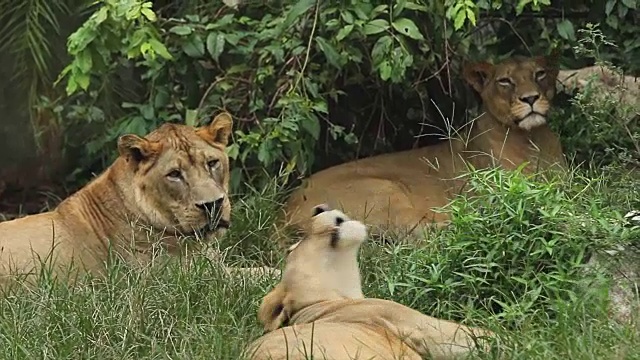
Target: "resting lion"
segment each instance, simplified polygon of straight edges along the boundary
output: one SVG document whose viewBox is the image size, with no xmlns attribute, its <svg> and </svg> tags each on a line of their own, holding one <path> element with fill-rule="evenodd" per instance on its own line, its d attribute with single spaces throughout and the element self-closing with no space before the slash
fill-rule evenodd
<svg viewBox="0 0 640 360">
<path fill-rule="evenodd" d="M 358 221 L 349 219 L 345 214 L 322 205 L 313 209 L 315 215 L 311 218 L 311 231 L 307 237 L 290 248 L 281 282 L 264 298 L 258 312 L 259 319 L 264 326 L 266 334 L 252 342 L 245 351 L 245 356 L 252 360 L 280 360 L 317 359 L 322 360 L 373 359 L 452 359 L 466 355 L 493 335 L 490 331 L 478 328 L 472 328 L 452 322 L 433 318 L 393 301 L 363 297 L 357 255 L 360 245 L 365 241 L 367 234 L 366 226 Z M 481 348 L 488 349 L 486 342 Z"/>
<path fill-rule="evenodd" d="M 285 222 L 300 228 L 306 228 L 307 215 L 315 204 L 326 203 L 341 208 L 355 218 L 377 227 L 397 227 L 412 228 L 420 224 L 446 221 L 449 215 L 435 212 L 431 208 L 445 206 L 453 194 L 457 193 L 463 185 L 462 181 L 451 180 L 467 170 L 466 162 L 478 169 L 498 164 L 511 170 L 528 161 L 525 172 L 558 165 L 561 170 L 566 165 L 560 141 L 547 124 L 547 117 L 555 91 L 555 84 L 558 68 L 555 56 L 529 58 L 515 57 L 495 65 L 484 63 L 469 64 L 464 70 L 464 78 L 481 95 L 485 113 L 474 121 L 462 135 L 432 146 L 375 156 L 346 163 L 323 170 L 310 176 L 289 198 L 285 207 Z"/>
<path fill-rule="evenodd" d="M 58 274 L 68 271 L 72 262 L 76 268 L 95 273 L 103 273 L 109 249 L 129 260 L 145 262 L 150 258 L 155 239 L 149 233 L 161 233 L 160 244 L 173 254 L 185 250 L 178 239 L 183 235 L 219 236 L 229 227 L 231 204 L 228 196 L 229 178 L 229 160 L 225 151 L 232 129 L 231 114 L 221 112 L 208 126 L 196 127 L 166 123 L 143 138 L 129 133 L 118 139 L 119 158 L 99 176 L 62 202 L 52 211 L 0 223 L 0 277 L 5 278 L 9 275 L 37 273 L 43 262 Z"/>
</svg>

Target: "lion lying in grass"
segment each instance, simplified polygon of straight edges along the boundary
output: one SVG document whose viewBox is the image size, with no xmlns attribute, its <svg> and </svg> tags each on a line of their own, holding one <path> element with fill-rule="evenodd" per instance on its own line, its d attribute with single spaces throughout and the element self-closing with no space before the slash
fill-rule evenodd
<svg viewBox="0 0 640 360">
<path fill-rule="evenodd" d="M 555 85 L 558 69 L 555 56 L 529 58 L 515 57 L 495 65 L 484 63 L 471 64 L 464 69 L 464 78 L 481 95 L 485 113 L 474 121 L 462 135 L 432 146 L 375 156 L 346 163 L 323 170 L 310 176 L 288 199 L 285 210 L 285 221 L 293 226 L 306 229 L 309 213 L 315 204 L 326 203 L 341 208 L 355 218 L 377 227 L 395 227 L 412 228 L 420 224 L 448 221 L 448 214 L 434 212 L 431 208 L 444 206 L 464 185 L 464 181 L 452 180 L 467 170 L 467 163 L 471 163 L 476 169 L 497 165 L 512 169 L 528 161 L 525 171 L 530 172 L 539 168 L 557 167 L 562 170 L 566 165 L 560 141 L 547 124 L 547 117 L 555 91 Z"/>
<path fill-rule="evenodd" d="M 52 211 L 0 223 L 0 276 L 23 274 L 36 275 L 44 264 L 56 273 L 66 272 L 72 263 L 79 269 L 102 274 L 110 249 L 126 259 L 144 263 L 150 259 L 154 242 L 149 233 L 161 234 L 160 244 L 173 254 L 185 250 L 179 239 L 186 235 L 196 235 L 202 237 L 219 236 L 229 227 L 231 204 L 228 196 L 229 180 L 229 160 L 225 151 L 232 129 L 231 114 L 221 112 L 209 125 L 197 128 L 175 124 L 165 124 L 143 138 L 132 134 L 121 136 L 118 141 L 119 158 L 98 177 L 62 202 Z"/>
<path fill-rule="evenodd" d="M 563 91 L 576 89 L 583 90 L 590 81 L 594 81 L 600 90 L 595 95 L 600 96 L 613 97 L 619 100 L 623 104 L 637 105 L 640 100 L 640 79 L 629 75 L 624 75 L 605 66 L 597 65 L 577 69 L 559 70 L 558 79 L 562 85 L 559 90 Z"/>
<path fill-rule="evenodd" d="M 325 206 L 319 206 L 314 209 L 310 235 L 290 248 L 282 280 L 263 300 L 257 315 L 267 333 L 250 344 L 246 351 L 246 356 L 253 360 L 316 359 L 338 360 L 355 359 L 451 359 L 466 355 L 477 347 L 476 341 L 485 341 L 475 337 L 492 336 L 490 331 L 478 328 L 473 328 L 427 316 L 417 311 L 392 301 L 363 297 L 357 254 L 368 233 L 365 225 Z"/>
</svg>

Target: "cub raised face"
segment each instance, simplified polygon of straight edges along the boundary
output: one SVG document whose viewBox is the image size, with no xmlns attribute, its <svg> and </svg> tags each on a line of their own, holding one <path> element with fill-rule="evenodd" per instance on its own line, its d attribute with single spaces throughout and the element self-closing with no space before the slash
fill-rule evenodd
<svg viewBox="0 0 640 360">
<path fill-rule="evenodd" d="M 469 65 L 464 68 L 464 78 L 481 96 L 485 109 L 497 120 L 509 127 L 519 128 L 527 131 L 542 125 L 546 123 L 551 101 L 555 94 L 555 84 L 558 73 L 556 54 L 550 56 L 530 58 L 517 56 L 495 65 L 484 62 Z"/>
<path fill-rule="evenodd" d="M 193 233 L 207 234 L 213 232 L 220 233 L 229 226 L 230 213 L 229 188 L 229 160 L 225 150 L 232 128 L 232 119 L 228 113 L 222 113 L 215 117 L 211 124 L 198 128 L 174 124 L 165 124 L 144 138 L 131 134 L 122 136 L 117 143 L 119 152 L 126 162 L 125 171 L 129 172 L 129 176 L 122 176 L 131 180 L 122 186 L 129 187 L 128 193 L 133 195 L 137 213 L 146 218 L 146 223 L 156 228 L 165 228 L 171 232 L 188 234 Z"/>
<path fill-rule="evenodd" d="M 290 247 L 281 282 L 264 298 L 258 314 L 259 318 L 268 330 L 276 329 L 286 322 L 288 315 L 302 308 L 321 301 L 341 299 L 363 299 L 361 280 L 357 258 L 357 254 L 361 244 L 367 239 L 367 227 L 361 222 L 352 220 L 339 210 L 332 210 L 326 204 L 314 207 L 311 225 L 311 231 L 307 237 Z"/>
</svg>

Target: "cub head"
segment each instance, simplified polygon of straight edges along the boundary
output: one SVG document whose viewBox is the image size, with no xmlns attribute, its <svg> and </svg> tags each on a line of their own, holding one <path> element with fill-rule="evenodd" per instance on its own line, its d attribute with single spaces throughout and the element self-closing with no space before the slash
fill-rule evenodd
<svg viewBox="0 0 640 360">
<path fill-rule="evenodd" d="M 526 130 L 530 130 L 546 123 L 551 100 L 555 94 L 555 84 L 558 74 L 557 53 L 551 55 L 531 58 L 517 56 L 495 65 L 484 62 L 466 65 L 463 72 L 465 79 L 481 96 L 485 110 L 498 121 L 507 126 Z"/>
<path fill-rule="evenodd" d="M 263 300 L 257 316 L 268 332 L 287 324 L 292 315 L 297 311 L 315 303 L 330 300 L 363 298 L 360 275 L 357 258 L 358 250 L 367 237 L 367 230 L 365 225 L 358 221 L 352 220 L 340 211 L 330 209 L 326 204 L 314 207 L 309 234 L 304 239 L 290 247 L 281 281 Z"/>
<path fill-rule="evenodd" d="M 121 136 L 118 141 L 119 158 L 116 162 L 114 181 L 123 191 L 125 197 L 130 199 L 132 207 L 148 225 L 177 234 L 220 235 L 229 225 L 231 207 L 228 195 L 230 173 L 228 156 L 225 151 L 232 129 L 232 116 L 226 112 L 217 115 L 209 125 L 198 127 L 166 123 L 145 137 L 130 134 Z"/>
</svg>

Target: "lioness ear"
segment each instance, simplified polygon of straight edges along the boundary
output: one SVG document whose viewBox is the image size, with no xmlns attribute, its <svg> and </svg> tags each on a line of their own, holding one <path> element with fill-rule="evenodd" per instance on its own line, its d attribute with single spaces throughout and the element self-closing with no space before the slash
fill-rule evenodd
<svg viewBox="0 0 640 360">
<path fill-rule="evenodd" d="M 485 86 L 487 81 L 493 73 L 494 66 L 486 62 L 481 62 L 479 63 L 474 63 L 465 65 L 463 71 L 463 76 L 466 81 L 479 93 L 481 93 Z"/>
<path fill-rule="evenodd" d="M 139 162 L 150 157 L 158 150 L 158 146 L 152 143 L 148 140 L 139 136 L 132 134 L 126 134 L 119 137 L 117 146 L 118 146 L 119 155 L 132 159 L 136 162 Z"/>
<path fill-rule="evenodd" d="M 539 65 L 545 68 L 548 77 L 555 82 L 559 72 L 559 66 L 560 48 L 554 48 L 549 55 L 536 57 L 535 60 Z"/>
<path fill-rule="evenodd" d="M 265 332 L 269 332 L 277 329 L 287 322 L 289 317 L 284 303 L 286 293 L 283 285 L 280 282 L 276 287 L 269 292 L 263 299 L 258 312 L 258 319 L 263 324 Z"/>
<path fill-rule="evenodd" d="M 217 115 L 212 121 L 209 125 L 201 127 L 197 129 L 197 134 L 199 135 L 207 141 L 219 144 L 226 146 L 229 141 L 233 126 L 233 121 L 231 116 L 228 112 L 224 112 Z"/>
</svg>

